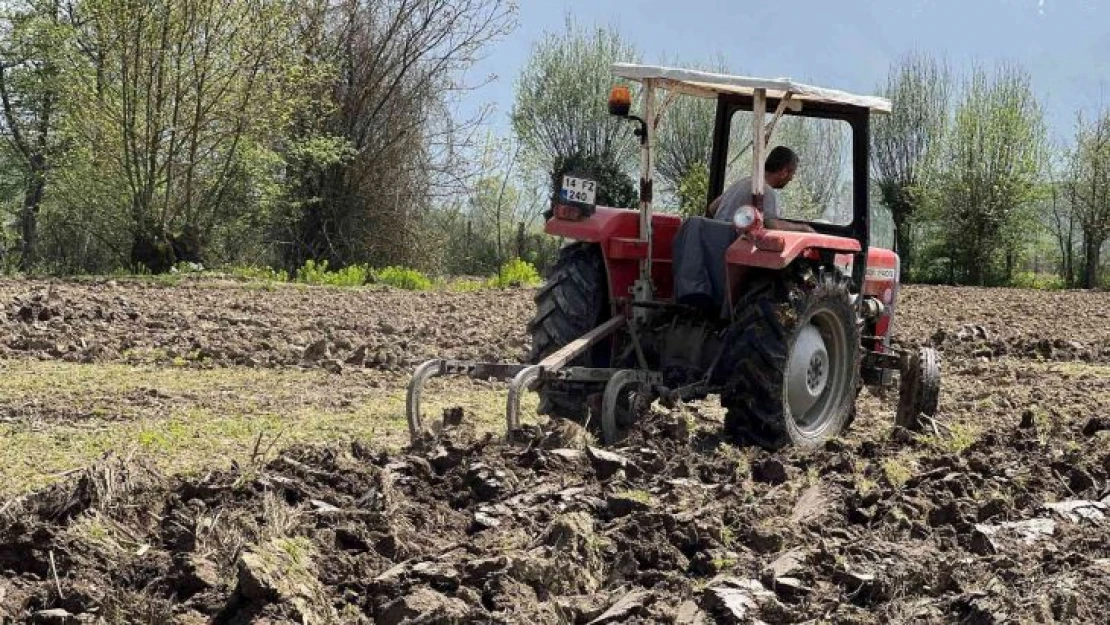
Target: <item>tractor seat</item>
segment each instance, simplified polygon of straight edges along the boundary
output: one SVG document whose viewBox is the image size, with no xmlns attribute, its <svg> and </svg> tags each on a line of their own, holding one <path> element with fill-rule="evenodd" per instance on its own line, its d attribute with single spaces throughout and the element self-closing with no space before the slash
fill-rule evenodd
<svg viewBox="0 0 1110 625">
<path fill-rule="evenodd" d="M 725 258 L 727 250 L 738 236 L 731 223 L 702 217 L 690 217 L 680 226 L 673 241 L 673 258 L 674 300 L 677 304 L 691 306 L 709 318 L 720 318 L 728 315 L 727 296 L 727 269 Z"/>
</svg>

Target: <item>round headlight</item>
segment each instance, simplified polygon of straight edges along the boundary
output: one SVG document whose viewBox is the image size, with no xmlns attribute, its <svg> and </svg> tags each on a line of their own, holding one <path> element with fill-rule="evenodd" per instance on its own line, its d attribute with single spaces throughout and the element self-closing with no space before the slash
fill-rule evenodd
<svg viewBox="0 0 1110 625">
<path fill-rule="evenodd" d="M 739 230 L 745 231 L 753 226 L 757 218 L 757 211 L 755 207 L 748 205 L 740 207 L 735 213 L 733 219 L 734 226 Z"/>
</svg>

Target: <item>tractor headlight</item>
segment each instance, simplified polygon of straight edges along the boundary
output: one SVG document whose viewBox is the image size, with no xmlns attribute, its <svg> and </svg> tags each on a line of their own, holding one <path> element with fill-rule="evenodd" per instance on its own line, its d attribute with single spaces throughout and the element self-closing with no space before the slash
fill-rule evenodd
<svg viewBox="0 0 1110 625">
<path fill-rule="evenodd" d="M 738 208 L 733 217 L 733 223 L 736 228 L 742 232 L 747 231 L 756 223 L 758 215 L 757 210 L 754 206 L 745 205 Z"/>
</svg>

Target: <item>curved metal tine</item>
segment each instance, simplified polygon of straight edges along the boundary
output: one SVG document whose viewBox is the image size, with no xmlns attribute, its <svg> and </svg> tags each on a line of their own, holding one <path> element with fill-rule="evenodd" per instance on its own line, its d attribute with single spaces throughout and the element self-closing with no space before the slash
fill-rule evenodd
<svg viewBox="0 0 1110 625">
<path fill-rule="evenodd" d="M 539 376 L 543 369 L 541 365 L 533 365 L 521 370 L 514 378 L 510 384 L 508 394 L 506 415 L 507 435 L 520 428 L 520 403 L 523 391 L 527 389 Z"/>
<path fill-rule="evenodd" d="M 406 414 L 410 435 L 410 442 L 415 443 L 422 432 L 420 405 L 421 396 L 424 385 L 429 379 L 443 374 L 446 362 L 441 359 L 427 361 L 420 365 L 416 370 L 408 386 L 406 400 Z"/>
<path fill-rule="evenodd" d="M 641 377 L 636 370 L 623 370 L 614 374 L 607 383 L 603 397 L 601 421 L 603 440 L 606 445 L 611 445 L 615 443 L 619 434 L 616 419 L 617 406 L 623 388 L 632 383 L 640 382 Z"/>
</svg>

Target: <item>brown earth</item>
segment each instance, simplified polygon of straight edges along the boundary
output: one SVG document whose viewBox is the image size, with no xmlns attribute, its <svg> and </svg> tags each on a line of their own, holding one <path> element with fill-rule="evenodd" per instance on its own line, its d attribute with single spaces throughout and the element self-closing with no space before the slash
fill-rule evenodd
<svg viewBox="0 0 1110 625">
<path fill-rule="evenodd" d="M 507 441 L 484 430 L 493 415 L 478 406 L 450 413 L 441 435 L 400 451 L 383 451 L 378 441 L 295 446 L 233 464 L 214 456 L 206 470 L 167 476 L 154 458 L 119 450 L 45 488 L 0 501 L 0 622 L 74 623 L 641 622 L 1104 622 L 1110 579 L 1110 294 L 905 287 L 896 331 L 902 344 L 936 344 L 944 354 L 944 382 L 938 428 L 921 436 L 891 428 L 894 394 L 864 392 L 852 431 L 815 453 L 767 453 L 721 440 L 718 410 L 708 403 L 652 413 L 619 447 L 601 451 L 572 424 L 538 422 Z M 84 373 L 132 365 L 173 376 L 230 374 L 257 369 L 282 376 L 250 400 L 278 411 L 303 389 L 314 389 L 329 412 L 381 399 L 401 386 L 411 365 L 432 355 L 511 360 L 526 351 L 530 290 L 463 294 L 238 287 L 206 281 L 168 287 L 139 283 L 47 284 L 4 281 L 0 301 L 9 303 L 2 364 L 12 370 L 42 372 L 40 362 Z M 43 399 L 11 422 L 9 434 L 86 423 L 93 389 L 38 392 Z M 122 391 L 114 427 L 120 428 L 163 405 L 194 401 L 216 412 L 229 405 L 159 378 L 143 392 Z M 222 394 L 249 392 L 220 378 Z M 304 386 L 282 391 L 292 376 L 307 376 Z"/>
</svg>

